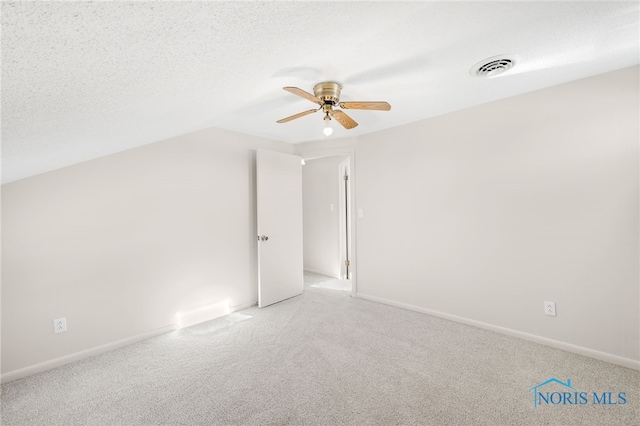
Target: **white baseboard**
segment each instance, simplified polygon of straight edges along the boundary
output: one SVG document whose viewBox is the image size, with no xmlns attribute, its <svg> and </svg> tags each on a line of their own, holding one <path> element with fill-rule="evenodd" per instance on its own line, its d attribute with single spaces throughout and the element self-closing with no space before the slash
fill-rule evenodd
<svg viewBox="0 0 640 426">
<path fill-rule="evenodd" d="M 176 329 L 176 325 L 170 325 L 150 332 L 141 334 L 85 350 L 61 357 L 16 370 L 0 375 L 0 383 L 5 383 L 22 378 L 26 377 L 33 374 L 46 371 L 55 368 L 74 362 L 93 356 L 97 355 L 144 340 L 172 331 Z"/>
<path fill-rule="evenodd" d="M 356 297 L 396 307 L 418 312 L 484 329 L 519 338 L 566 351 L 604 361 L 636 370 L 640 370 L 640 361 L 622 357 L 572 344 L 543 337 L 503 327 L 437 311 L 430 309 L 360 293 L 356 293 Z"/>
<path fill-rule="evenodd" d="M 74 362 L 93 356 L 101 354 L 115 349 L 133 344 L 150 338 L 176 330 L 178 325 L 173 324 L 150 332 L 141 334 L 99 346 L 54 359 L 16 370 L 0 375 L 0 383 L 5 383 L 23 378 L 31 375 L 49 370 Z M 256 305 L 257 301 L 230 307 L 229 312 L 230 313 L 246 309 Z"/>
<path fill-rule="evenodd" d="M 333 274 L 324 272 L 322 271 L 306 268 L 303 271 L 311 273 L 328 277 L 333 278 L 340 279 L 340 276 L 337 276 Z"/>
<path fill-rule="evenodd" d="M 251 307 L 256 306 L 258 303 L 257 299 L 256 301 L 242 304 L 234 306 L 230 308 L 230 313 L 236 312 L 242 310 L 247 309 Z"/>
</svg>

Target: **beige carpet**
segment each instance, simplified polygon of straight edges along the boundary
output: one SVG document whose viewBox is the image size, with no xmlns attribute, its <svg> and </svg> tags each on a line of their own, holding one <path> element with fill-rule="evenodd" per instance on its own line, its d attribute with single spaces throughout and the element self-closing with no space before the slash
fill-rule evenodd
<svg viewBox="0 0 640 426">
<path fill-rule="evenodd" d="M 316 288 L 324 289 L 337 290 L 351 292 L 352 288 L 351 281 L 344 279 L 339 279 L 313 273 L 305 272 L 305 286 Z"/>
<path fill-rule="evenodd" d="M 351 297 L 348 292 L 312 286 L 325 280 L 313 276 L 303 295 L 264 309 L 252 308 L 43 373 L 2 385 L 1 424 L 7 425 L 421 425 L 638 425 L 640 412 L 640 372 L 468 326 Z M 552 378 L 571 385 L 575 392 L 586 392 L 588 404 L 541 404 L 534 408 L 532 387 Z M 592 392 L 611 392 L 619 403 L 618 392 L 625 392 L 626 403 L 614 405 L 592 404 Z M 561 394 L 569 388 L 553 382 L 538 390 Z"/>
</svg>

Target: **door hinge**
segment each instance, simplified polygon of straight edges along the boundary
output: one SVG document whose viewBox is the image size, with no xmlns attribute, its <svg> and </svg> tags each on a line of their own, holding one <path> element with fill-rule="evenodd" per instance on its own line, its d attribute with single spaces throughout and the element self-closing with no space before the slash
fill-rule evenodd
<svg viewBox="0 0 640 426">
<path fill-rule="evenodd" d="M 348 266 L 346 267 L 350 266 L 350 261 L 348 260 L 345 261 L 345 266 Z"/>
<path fill-rule="evenodd" d="M 344 180 L 347 181 L 349 180 L 349 176 L 348 175 L 344 175 Z"/>
</svg>

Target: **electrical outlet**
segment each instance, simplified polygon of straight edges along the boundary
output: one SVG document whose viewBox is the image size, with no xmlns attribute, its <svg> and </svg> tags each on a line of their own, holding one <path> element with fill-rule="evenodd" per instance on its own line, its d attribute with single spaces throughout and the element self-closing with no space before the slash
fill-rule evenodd
<svg viewBox="0 0 640 426">
<path fill-rule="evenodd" d="M 56 334 L 64 332 L 68 331 L 67 330 L 66 318 L 60 318 L 54 320 L 54 333 Z"/>
<path fill-rule="evenodd" d="M 549 302 L 545 301 L 544 304 L 544 311 L 546 315 L 555 316 L 556 316 L 556 307 L 555 302 Z"/>
</svg>

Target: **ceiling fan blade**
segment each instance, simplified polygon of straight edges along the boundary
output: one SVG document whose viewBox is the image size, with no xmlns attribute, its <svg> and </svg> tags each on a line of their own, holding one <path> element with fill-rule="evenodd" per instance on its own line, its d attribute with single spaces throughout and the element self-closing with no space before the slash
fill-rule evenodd
<svg viewBox="0 0 640 426">
<path fill-rule="evenodd" d="M 318 98 L 315 96 L 303 90 L 296 87 L 283 87 L 284 90 L 304 98 L 313 102 L 319 105 L 323 105 L 323 101 Z"/>
<path fill-rule="evenodd" d="M 278 120 L 277 123 L 285 123 L 290 121 L 318 111 L 320 109 L 311 109 L 285 118 Z"/>
<path fill-rule="evenodd" d="M 358 123 L 352 119 L 352 118 L 342 111 L 338 110 L 332 110 L 331 114 L 341 125 L 347 129 L 351 129 L 359 125 L 358 124 Z"/>
<path fill-rule="evenodd" d="M 375 110 L 388 111 L 391 109 L 391 105 L 389 103 L 381 101 L 368 102 L 340 102 L 339 106 L 344 109 L 350 109 L 371 110 Z"/>
</svg>

